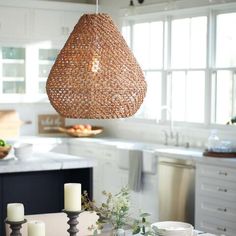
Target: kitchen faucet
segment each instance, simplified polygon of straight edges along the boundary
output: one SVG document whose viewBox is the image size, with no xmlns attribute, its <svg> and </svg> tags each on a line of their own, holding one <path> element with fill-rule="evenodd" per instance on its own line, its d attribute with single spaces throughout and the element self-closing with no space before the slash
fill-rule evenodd
<svg viewBox="0 0 236 236">
<path fill-rule="evenodd" d="M 160 110 L 165 110 L 169 113 L 170 121 L 170 134 L 165 130 L 163 131 L 165 136 L 165 140 L 164 144 L 167 145 L 168 145 L 168 140 L 170 136 L 170 139 L 175 139 L 175 146 L 179 146 L 179 134 L 177 131 L 175 135 L 174 133 L 174 125 L 172 113 L 171 107 L 170 109 L 169 107 L 165 105 L 166 106 L 161 106 Z"/>
</svg>

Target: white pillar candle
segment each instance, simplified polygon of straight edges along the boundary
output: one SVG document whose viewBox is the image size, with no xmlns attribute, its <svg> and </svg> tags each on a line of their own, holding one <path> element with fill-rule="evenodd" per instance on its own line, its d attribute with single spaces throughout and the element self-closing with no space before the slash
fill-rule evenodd
<svg viewBox="0 0 236 236">
<path fill-rule="evenodd" d="M 15 222 L 24 221 L 24 205 L 21 203 L 11 203 L 7 204 L 7 220 L 10 221 Z"/>
<path fill-rule="evenodd" d="M 45 236 L 45 223 L 41 221 L 31 221 L 27 223 L 28 227 L 28 236 Z"/>
<path fill-rule="evenodd" d="M 68 183 L 64 185 L 64 206 L 65 210 L 70 211 L 81 211 L 81 184 L 77 183 Z"/>
</svg>

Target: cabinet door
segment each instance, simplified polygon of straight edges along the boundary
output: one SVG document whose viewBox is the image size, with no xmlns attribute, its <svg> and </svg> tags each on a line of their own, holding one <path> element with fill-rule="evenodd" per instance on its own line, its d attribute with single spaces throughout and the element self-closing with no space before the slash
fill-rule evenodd
<svg viewBox="0 0 236 236">
<path fill-rule="evenodd" d="M 63 30 L 62 28 L 63 34 L 66 36 L 64 37 L 68 37 L 69 35 L 73 30 L 75 25 L 76 25 L 80 18 L 82 14 L 83 13 L 75 12 L 69 11 L 71 12 L 64 12 L 64 17 Z"/>
<path fill-rule="evenodd" d="M 9 7 L 0 7 L 0 38 L 8 38 L 12 40 L 15 39 L 24 39 L 28 37 L 28 10 L 26 9 L 17 8 Z"/>
<path fill-rule="evenodd" d="M 2 47 L 0 48 L 1 54 L 1 60 L 0 58 L 1 66 L 1 89 L 3 94 L 21 94 L 25 93 L 25 48 L 21 47 Z"/>
<path fill-rule="evenodd" d="M 201 165 L 198 165 L 198 174 L 207 178 L 211 178 L 225 181 L 229 181 L 236 182 L 236 169 L 222 166 Z"/>
<path fill-rule="evenodd" d="M 33 37 L 34 39 L 51 40 L 59 40 L 63 39 L 64 35 L 63 34 L 63 11 L 51 10 L 46 10 L 36 9 L 38 10 L 34 10 L 34 18 Z"/>
<path fill-rule="evenodd" d="M 55 48 L 39 48 L 38 55 L 38 90 L 37 92 L 41 94 L 45 94 L 46 92 L 46 82 L 51 69 L 60 50 Z"/>
<path fill-rule="evenodd" d="M 198 195 L 196 199 L 196 209 L 195 207 L 196 215 L 196 221 L 201 221 L 201 217 L 198 216 L 201 215 L 208 215 L 212 217 L 213 218 L 218 218 L 224 220 L 230 221 L 236 223 L 236 202 L 233 202 L 225 201 L 221 199 L 213 198 L 209 198 L 204 196 Z"/>
</svg>

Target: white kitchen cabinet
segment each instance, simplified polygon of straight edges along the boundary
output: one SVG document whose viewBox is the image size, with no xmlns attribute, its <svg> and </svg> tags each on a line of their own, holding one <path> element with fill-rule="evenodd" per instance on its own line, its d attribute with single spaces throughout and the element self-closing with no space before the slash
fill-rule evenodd
<svg viewBox="0 0 236 236">
<path fill-rule="evenodd" d="M 39 9 L 35 9 L 34 12 L 34 17 L 33 38 L 35 39 L 48 40 L 52 40 L 65 41 L 68 37 L 77 22 L 82 14 L 81 12 L 74 11 L 70 11 L 64 12 L 66 11 L 51 10 Z"/>
<path fill-rule="evenodd" d="M 94 168 L 93 179 L 93 185 L 94 199 L 97 204 L 101 204 L 104 200 L 102 193 L 103 190 L 116 194 L 123 187 L 128 185 L 129 169 L 129 157 L 125 154 L 129 152 L 129 150 L 122 152 L 115 146 L 110 146 L 102 144 L 97 144 L 86 142 L 81 142 L 77 140 L 69 145 L 69 153 L 74 155 L 90 157 L 96 159 L 97 164 Z M 156 171 L 157 166 L 156 155 L 153 154 L 153 156 L 149 156 L 144 155 L 144 161 L 143 184 L 141 191 L 137 192 L 131 191 L 131 217 L 139 218 L 140 212 L 146 212 L 151 213 L 151 220 L 154 222 L 158 221 L 158 175 Z M 155 168 L 150 166 L 155 164 Z"/>
<path fill-rule="evenodd" d="M 8 102 L 7 98 L 14 99 L 18 101 L 24 101 L 24 99 L 32 102 L 46 98 L 45 88 L 48 75 L 57 55 L 58 55 L 60 46 L 46 43 L 40 43 L 38 44 L 29 45 L 13 46 L 0 46 L 0 92 L 3 96 L 1 102 Z"/>
<path fill-rule="evenodd" d="M 45 90 L 46 81 L 52 66 L 60 50 L 64 45 L 69 35 L 83 13 L 91 12 L 94 7 L 88 4 L 63 3 L 57 2 L 37 1 L 17 3 L 17 1 L 7 1 L 3 0 L 0 4 L 0 88 L 1 102 L 5 103 L 18 102 L 48 102 Z M 3 58 L 6 53 L 7 57 Z"/>
<path fill-rule="evenodd" d="M 98 164 L 94 168 L 93 179 L 94 187 L 93 192 L 94 190 L 94 198 L 97 204 L 101 203 L 103 198 L 102 191 L 105 190 L 108 192 L 116 193 L 121 187 L 121 180 L 119 174 L 119 169 L 117 163 L 117 151 L 115 147 L 111 147 L 101 144 L 96 144 L 88 143 L 84 144 L 83 142 L 79 142 L 70 144 L 69 153 L 73 155 L 82 156 L 93 158 L 95 158 Z"/>
<path fill-rule="evenodd" d="M 33 38 L 43 40 L 59 40 L 63 39 L 64 36 L 62 31 L 63 21 L 63 11 L 58 11 L 39 9 L 35 9 L 33 14 L 34 18 L 33 31 Z"/>
<path fill-rule="evenodd" d="M 18 7 L 8 7 L 0 6 L 0 41 L 9 40 L 9 38 L 12 42 L 13 40 L 26 39 L 29 37 L 29 10 L 27 9 L 22 8 Z"/>
<path fill-rule="evenodd" d="M 84 143 L 83 141 L 76 140 L 74 141 L 69 143 L 69 150 L 70 154 L 75 155 L 87 157 L 96 158 L 100 156 L 101 148 L 99 144 L 96 144 L 88 142 Z"/>
<path fill-rule="evenodd" d="M 217 234 L 217 235 L 234 236 L 236 232 L 236 177 L 236 169 L 222 166 L 202 164 L 201 163 L 197 165 L 196 180 L 196 190 L 195 217 L 195 226 L 197 229 Z"/>
</svg>

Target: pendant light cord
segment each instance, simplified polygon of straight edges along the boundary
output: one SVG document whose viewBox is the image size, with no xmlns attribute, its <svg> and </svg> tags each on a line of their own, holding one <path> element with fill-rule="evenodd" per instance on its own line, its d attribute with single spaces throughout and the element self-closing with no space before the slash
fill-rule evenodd
<svg viewBox="0 0 236 236">
<path fill-rule="evenodd" d="M 96 14 L 98 14 L 98 0 L 96 0 Z"/>
</svg>

